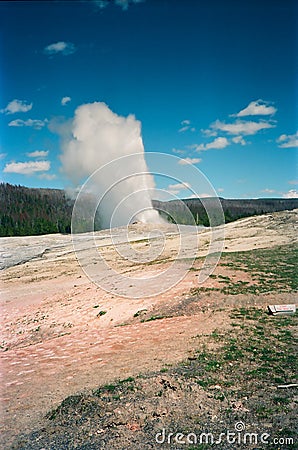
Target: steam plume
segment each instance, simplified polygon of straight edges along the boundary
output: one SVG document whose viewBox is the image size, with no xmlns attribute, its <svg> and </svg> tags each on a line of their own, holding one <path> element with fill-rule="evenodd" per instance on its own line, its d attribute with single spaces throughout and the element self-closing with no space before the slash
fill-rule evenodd
<svg viewBox="0 0 298 450">
<path fill-rule="evenodd" d="M 76 187 L 92 175 L 91 182 L 88 182 L 88 187 L 100 202 L 99 209 L 102 227 L 127 225 L 132 220 L 155 223 L 161 221 L 158 212 L 153 209 L 150 195 L 154 188 L 153 177 L 149 174 L 144 155 L 144 148 L 141 135 L 141 123 L 132 115 L 125 117 L 120 116 L 111 111 L 105 103 L 97 102 L 81 105 L 76 109 L 74 117 L 69 123 L 67 133 L 64 131 L 61 160 L 64 172 Z"/>
</svg>

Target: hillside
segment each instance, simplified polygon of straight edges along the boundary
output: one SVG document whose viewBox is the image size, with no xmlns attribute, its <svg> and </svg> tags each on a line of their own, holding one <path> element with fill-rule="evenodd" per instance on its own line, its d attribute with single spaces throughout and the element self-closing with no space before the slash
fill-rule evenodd
<svg viewBox="0 0 298 450">
<path fill-rule="evenodd" d="M 73 200 L 68 199 L 64 191 L 57 189 L 41 189 L 16 186 L 5 183 L 0 183 L 0 236 L 15 236 L 38 235 L 53 233 L 70 233 L 71 225 L 71 217 L 73 205 Z M 238 199 L 232 200 L 220 198 L 224 213 L 226 223 L 245 217 L 286 210 L 292 210 L 298 208 L 298 199 Z M 161 202 L 154 199 L 153 204 L 155 208 L 168 212 L 168 219 L 179 223 L 185 223 L 185 217 L 180 201 Z M 198 225 L 209 226 L 209 221 L 203 205 L 201 199 L 185 199 L 183 201 L 189 209 Z M 206 206 L 214 200 L 210 199 L 203 199 Z"/>
<path fill-rule="evenodd" d="M 298 208 L 298 199 L 280 199 L 276 198 L 260 199 L 228 199 L 220 198 L 220 200 L 224 213 L 226 223 L 228 223 L 245 217 L 254 216 L 280 211 L 291 210 Z M 183 206 L 180 201 L 175 200 L 167 202 L 154 201 L 153 204 L 157 209 L 161 209 L 167 212 L 173 219 L 173 221 L 180 223 L 185 223 L 184 219 Z M 183 201 L 191 212 L 197 225 L 209 226 L 209 220 L 202 202 L 200 199 L 184 199 Z M 212 205 L 213 199 L 211 198 L 204 198 L 203 201 L 206 206 Z"/>
<path fill-rule="evenodd" d="M 11 185 L 7 183 L 0 183 L 0 236 L 14 236 L 37 235 L 52 233 L 70 233 L 70 223 L 73 203 L 67 199 L 63 190 L 55 189 L 37 189 Z"/>
</svg>

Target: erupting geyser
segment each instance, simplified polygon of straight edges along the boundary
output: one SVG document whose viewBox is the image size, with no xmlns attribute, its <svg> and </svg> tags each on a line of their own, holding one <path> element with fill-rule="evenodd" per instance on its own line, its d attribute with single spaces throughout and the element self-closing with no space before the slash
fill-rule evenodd
<svg viewBox="0 0 298 450">
<path fill-rule="evenodd" d="M 64 172 L 76 187 L 92 175 L 88 182 L 88 193 L 95 195 L 98 201 L 98 209 L 102 227 L 106 228 L 125 225 L 135 220 L 143 222 L 158 223 L 162 221 L 157 211 L 152 208 L 151 196 L 154 191 L 154 180 L 148 170 L 144 155 L 144 148 L 141 133 L 141 123 L 132 115 L 125 117 L 120 116 L 111 111 L 105 103 L 97 102 L 81 105 L 76 109 L 74 118 L 63 129 L 62 153 L 61 158 Z"/>
</svg>

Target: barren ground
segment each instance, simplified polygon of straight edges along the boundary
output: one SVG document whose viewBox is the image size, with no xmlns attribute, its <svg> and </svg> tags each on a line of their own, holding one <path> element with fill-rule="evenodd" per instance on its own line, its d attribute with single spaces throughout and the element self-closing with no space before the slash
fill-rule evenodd
<svg viewBox="0 0 298 450">
<path fill-rule="evenodd" d="M 169 409 L 177 407 L 185 417 L 182 406 L 189 405 L 183 384 L 176 372 L 166 374 L 165 367 L 177 367 L 184 359 L 195 360 L 194 355 L 203 344 L 211 351 L 219 344 L 208 338 L 219 331 L 226 337 L 234 333 L 233 316 L 235 309 L 256 307 L 264 311 L 269 303 L 294 303 L 296 294 L 290 275 L 280 276 L 281 268 L 292 264 L 289 257 L 297 241 L 297 210 L 244 219 L 225 226 L 224 252 L 211 277 L 199 285 L 197 280 L 210 240 L 210 230 L 199 231 L 199 247 L 193 264 L 178 284 L 154 297 L 125 298 L 114 295 L 117 289 L 111 280 L 111 293 L 105 291 L 91 282 L 78 264 L 73 250 L 70 236 L 59 235 L 17 238 L 1 238 L 2 259 L 1 332 L 1 361 L 2 383 L 1 395 L 2 419 L 1 444 L 3 449 L 11 448 L 16 437 L 48 426 L 47 412 L 58 407 L 62 400 L 71 395 L 83 392 L 85 400 L 92 390 L 119 380 L 131 380 L 143 373 L 144 381 L 141 387 L 148 396 L 152 395 L 150 386 L 169 385 L 174 397 L 147 409 L 161 417 L 169 415 Z M 130 262 L 122 259 L 113 247 L 110 236 L 102 232 L 97 236 L 101 253 L 119 273 L 138 273 L 150 276 L 163 270 L 175 259 L 180 236 L 173 227 L 164 226 L 162 231 L 167 233 L 167 242 L 155 264 Z M 132 419 L 124 410 L 136 408 L 131 391 L 123 394 L 128 406 L 120 405 L 121 424 L 128 434 L 144 433 L 144 419 Z M 132 225 L 130 229 L 130 238 L 135 251 L 143 252 L 151 241 L 158 248 L 160 238 L 151 235 L 150 226 Z M 139 434 L 135 446 L 128 439 L 127 434 L 120 434 L 113 442 L 102 439 L 102 448 L 161 448 L 156 443 L 145 445 L 147 434 Z M 204 414 L 212 410 L 213 423 L 220 415 L 216 401 L 220 400 L 206 394 L 204 387 L 197 384 L 193 389 L 203 405 Z M 50 445 L 48 440 L 36 447 L 24 438 L 13 448 L 101 448 L 98 444 L 64 443 Z M 184 258 L 191 256 L 192 245 L 198 234 L 190 229 L 186 234 Z M 82 248 L 82 261 L 88 261 L 88 245 Z M 118 236 L 119 249 L 124 243 L 120 229 Z M 98 440 L 106 432 L 104 427 L 97 435 Z M 271 261 L 272 269 L 265 270 L 264 265 Z M 256 267 L 257 259 L 263 266 Z M 179 421 L 175 414 L 171 420 Z M 227 410 L 231 406 L 222 403 Z M 108 418 L 111 411 L 106 411 Z"/>
</svg>

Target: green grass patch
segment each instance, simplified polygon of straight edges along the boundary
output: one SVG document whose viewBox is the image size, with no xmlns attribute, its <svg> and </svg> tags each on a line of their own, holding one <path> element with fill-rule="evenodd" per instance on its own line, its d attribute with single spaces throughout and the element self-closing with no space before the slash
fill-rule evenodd
<svg viewBox="0 0 298 450">
<path fill-rule="evenodd" d="M 139 310 L 135 313 L 133 317 L 138 317 L 143 314 L 147 312 L 147 309 L 143 309 Z"/>
<path fill-rule="evenodd" d="M 152 316 L 149 318 L 141 320 L 141 322 L 148 322 L 156 320 L 160 320 L 165 318 L 165 316 L 161 315 L 155 315 L 153 316 Z"/>
<path fill-rule="evenodd" d="M 296 292 L 298 289 L 298 280 L 296 268 L 298 257 L 298 244 L 291 244 L 293 245 L 279 246 L 268 249 L 260 249 L 231 253 L 223 253 L 221 256 L 220 266 L 232 269 L 236 274 L 242 272 L 248 273 L 251 276 L 252 282 L 240 280 L 233 281 L 228 276 L 220 275 L 212 275 L 211 278 L 217 278 L 218 281 L 225 284 L 222 288 L 196 288 L 191 291 L 194 294 L 211 291 L 219 291 L 224 294 L 228 295 L 247 294 L 253 294 L 257 295 L 262 293 L 275 291 L 282 292 Z"/>
</svg>

